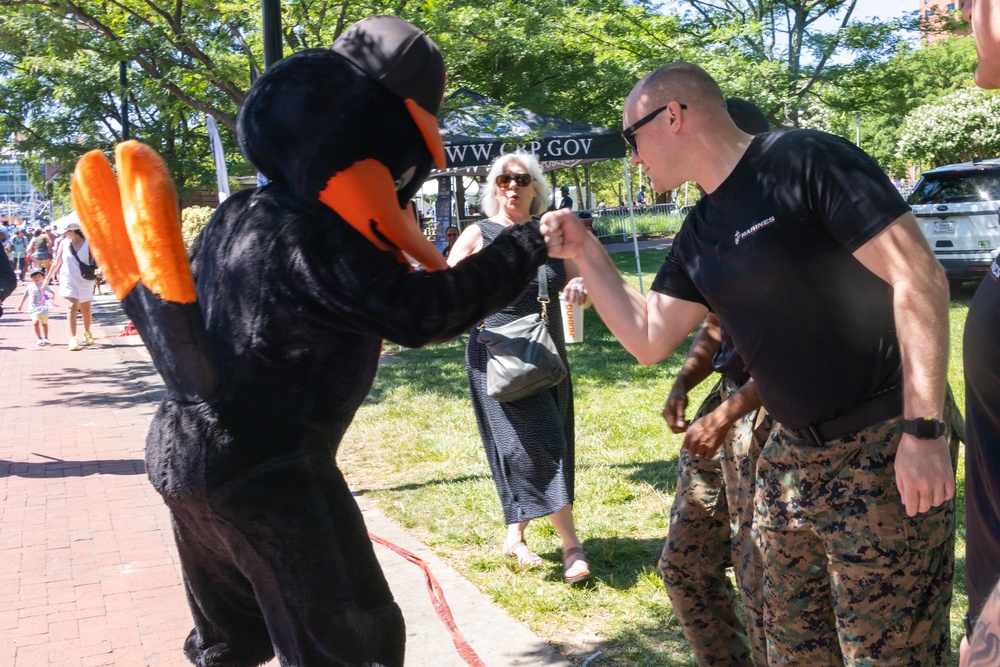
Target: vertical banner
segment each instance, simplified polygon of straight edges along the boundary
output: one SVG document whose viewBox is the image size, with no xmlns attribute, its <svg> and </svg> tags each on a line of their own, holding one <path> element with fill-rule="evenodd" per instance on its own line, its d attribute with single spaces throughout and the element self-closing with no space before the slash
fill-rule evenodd
<svg viewBox="0 0 1000 667">
<path fill-rule="evenodd" d="M 446 242 L 445 235 L 445 230 L 453 224 L 452 213 L 452 200 L 451 177 L 438 178 L 438 191 L 435 209 L 436 213 L 435 240 L 436 246 L 442 250 Z"/>
<path fill-rule="evenodd" d="M 215 119 L 210 115 L 206 115 L 206 120 L 209 139 L 212 154 L 216 170 L 218 195 L 220 204 L 231 194 L 228 176 L 228 172 L 221 137 Z"/>
</svg>

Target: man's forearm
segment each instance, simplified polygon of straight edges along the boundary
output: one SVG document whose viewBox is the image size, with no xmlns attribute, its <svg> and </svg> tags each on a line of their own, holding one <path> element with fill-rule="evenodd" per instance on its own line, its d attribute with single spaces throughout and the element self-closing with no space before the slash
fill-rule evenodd
<svg viewBox="0 0 1000 667">
<path fill-rule="evenodd" d="M 584 251 L 576 261 L 593 304 L 602 319 L 621 344 L 643 364 L 648 355 L 650 340 L 646 301 L 637 290 L 625 282 L 596 238 L 592 238 L 584 247 Z"/>
<path fill-rule="evenodd" d="M 914 275 L 913 280 L 894 286 L 894 312 L 903 366 L 904 394 L 904 418 L 942 417 L 947 369 L 948 340 L 948 286 L 943 276 L 933 272 L 929 275 Z"/>
<path fill-rule="evenodd" d="M 761 407 L 762 403 L 757 389 L 755 381 L 751 378 L 738 390 L 729 396 L 716 410 L 721 411 L 721 415 L 731 424 L 750 412 Z"/>
</svg>

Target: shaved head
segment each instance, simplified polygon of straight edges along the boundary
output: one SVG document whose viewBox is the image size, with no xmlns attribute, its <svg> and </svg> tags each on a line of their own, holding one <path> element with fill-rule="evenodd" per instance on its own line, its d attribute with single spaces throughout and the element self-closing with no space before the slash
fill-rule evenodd
<svg viewBox="0 0 1000 667">
<path fill-rule="evenodd" d="M 703 110 L 715 109 L 720 113 L 726 113 L 726 102 L 720 87 L 710 75 L 697 65 L 685 62 L 675 62 L 661 66 L 641 79 L 630 95 L 630 99 L 640 96 L 646 97 L 650 105 L 657 106 L 676 100 L 689 106 L 696 105 Z"/>
<path fill-rule="evenodd" d="M 627 99 L 622 117 L 623 137 L 632 149 L 630 163 L 642 168 L 654 190 L 661 193 L 674 188 L 687 181 L 695 181 L 711 193 L 729 174 L 747 149 L 753 137 L 741 131 L 734 123 L 719 85 L 705 70 L 691 63 L 675 62 L 659 67 L 638 82 Z"/>
</svg>

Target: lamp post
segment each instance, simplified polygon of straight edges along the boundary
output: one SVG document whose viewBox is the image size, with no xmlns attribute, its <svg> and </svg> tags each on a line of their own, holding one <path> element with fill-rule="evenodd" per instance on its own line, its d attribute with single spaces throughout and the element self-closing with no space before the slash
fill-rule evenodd
<svg viewBox="0 0 1000 667">
<path fill-rule="evenodd" d="M 856 146 L 860 147 L 860 139 L 861 117 L 861 111 L 853 111 L 853 117 L 856 128 Z"/>
<path fill-rule="evenodd" d="M 281 20 L 280 7 L 280 0 L 262 0 L 262 26 L 264 53 L 264 62 L 265 70 L 282 58 Z"/>
<path fill-rule="evenodd" d="M 119 81 L 121 89 L 121 115 L 122 141 L 126 141 L 130 139 L 130 125 L 128 111 L 128 102 L 127 98 L 128 92 L 128 82 L 127 69 L 128 65 L 127 61 L 119 61 Z"/>
</svg>

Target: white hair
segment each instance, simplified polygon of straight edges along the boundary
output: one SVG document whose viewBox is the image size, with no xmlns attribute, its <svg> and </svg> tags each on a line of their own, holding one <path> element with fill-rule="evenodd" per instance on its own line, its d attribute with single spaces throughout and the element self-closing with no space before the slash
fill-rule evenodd
<svg viewBox="0 0 1000 667">
<path fill-rule="evenodd" d="M 533 154 L 519 150 L 515 152 L 502 155 L 494 160 L 484 182 L 481 187 L 480 204 L 481 209 L 488 218 L 499 214 L 500 206 L 495 193 L 496 183 L 496 177 L 503 173 L 505 166 L 512 161 L 516 162 L 525 169 L 532 178 L 531 186 L 534 192 L 530 213 L 534 216 L 538 216 L 547 210 L 550 190 L 538 161 Z"/>
</svg>

